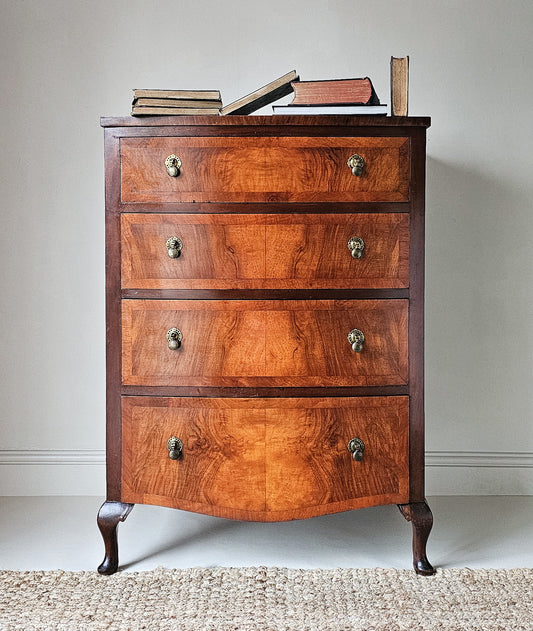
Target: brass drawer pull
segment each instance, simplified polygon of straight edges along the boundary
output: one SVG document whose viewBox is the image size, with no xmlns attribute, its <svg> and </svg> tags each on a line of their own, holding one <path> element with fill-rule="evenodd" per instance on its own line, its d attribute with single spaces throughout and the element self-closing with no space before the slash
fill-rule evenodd
<svg viewBox="0 0 533 631">
<path fill-rule="evenodd" d="M 348 242 L 347 246 L 351 253 L 351 255 L 354 259 L 358 259 L 362 257 L 365 246 L 364 240 L 357 236 L 352 236 Z"/>
<path fill-rule="evenodd" d="M 354 176 L 361 176 L 365 162 L 362 156 L 357 154 L 353 154 L 353 155 L 349 157 L 347 163 L 351 170 Z"/>
<path fill-rule="evenodd" d="M 169 258 L 178 258 L 181 254 L 182 249 L 183 245 L 182 241 L 177 237 L 174 236 L 169 238 L 166 242 L 166 246 L 168 253 Z"/>
<path fill-rule="evenodd" d="M 168 343 L 168 348 L 171 350 L 176 350 L 180 348 L 183 337 L 182 332 L 178 328 L 174 327 L 167 331 L 166 336 Z"/>
<path fill-rule="evenodd" d="M 348 336 L 348 340 L 351 345 L 354 352 L 360 352 L 363 350 L 363 346 L 365 339 L 364 333 L 358 329 L 354 329 L 349 332 Z"/>
<path fill-rule="evenodd" d="M 172 177 L 176 177 L 179 175 L 182 164 L 181 159 L 177 156 L 171 153 L 165 160 L 165 164 L 168 175 Z"/>
<path fill-rule="evenodd" d="M 173 460 L 179 459 L 182 454 L 183 450 L 183 443 L 180 439 L 175 436 L 168 439 L 166 446 L 169 452 L 169 458 Z"/>
<path fill-rule="evenodd" d="M 357 461 L 361 461 L 363 458 L 365 447 L 365 445 L 361 438 L 355 437 L 350 440 L 347 445 L 348 451 L 352 454 L 353 460 Z"/>
</svg>

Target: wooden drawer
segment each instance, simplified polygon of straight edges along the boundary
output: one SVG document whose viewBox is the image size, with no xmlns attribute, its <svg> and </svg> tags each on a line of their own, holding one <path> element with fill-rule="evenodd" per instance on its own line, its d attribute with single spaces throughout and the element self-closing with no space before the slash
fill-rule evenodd
<svg viewBox="0 0 533 631">
<path fill-rule="evenodd" d="M 395 385 L 407 383 L 407 340 L 408 300 L 354 300 L 346 301 L 324 300 L 252 300 L 124 300 L 122 305 L 123 385 L 179 386 L 236 386 L 243 387 L 276 386 L 285 387 Z M 175 326 L 184 334 L 181 348 L 172 351 L 168 348 L 166 332 Z M 351 329 L 360 329 L 365 335 L 363 352 L 354 352 L 347 338 Z"/>
<path fill-rule="evenodd" d="M 162 505 L 231 518 L 266 521 L 300 518 L 377 504 L 408 502 L 408 397 L 244 399 L 123 397 L 122 406 L 122 502 Z M 362 461 L 354 461 L 346 445 L 354 437 L 361 438 L 366 446 Z M 180 438 L 184 450 L 178 460 L 171 460 L 166 445 L 171 435 Z"/>
<path fill-rule="evenodd" d="M 272 215 L 238 214 L 163 214 L 124 213 L 121 218 L 122 264 L 122 287 L 134 289 L 210 289 L 245 288 L 281 289 L 292 288 L 399 288 L 409 286 L 409 215 L 404 213 L 344 214 L 286 214 Z M 353 258 L 347 242 L 355 235 L 364 240 L 364 249 L 361 258 Z M 183 246 L 179 258 L 169 258 L 166 241 L 175 236 L 181 240 Z"/>
<path fill-rule="evenodd" d="M 370 201 L 407 201 L 409 197 L 409 139 L 404 137 L 335 137 L 331 138 L 309 137 L 200 137 L 144 137 L 124 138 L 120 139 L 121 180 L 120 184 L 121 202 L 126 203 L 212 202 L 337 202 Z M 177 155 L 182 163 L 179 175 L 171 178 L 167 173 L 164 160 L 171 154 Z M 366 162 L 361 176 L 353 176 L 347 161 L 352 154 L 361 155 Z"/>
</svg>

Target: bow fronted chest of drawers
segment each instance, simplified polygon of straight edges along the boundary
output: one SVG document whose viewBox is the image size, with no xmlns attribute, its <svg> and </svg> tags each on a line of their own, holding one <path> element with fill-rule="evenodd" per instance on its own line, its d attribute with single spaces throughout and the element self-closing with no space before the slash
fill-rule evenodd
<svg viewBox="0 0 533 631">
<path fill-rule="evenodd" d="M 433 520 L 424 493 L 423 324 L 425 141 L 429 118 L 206 116 L 199 117 L 105 118 L 106 240 L 107 391 L 107 499 L 97 517 L 107 551 L 99 572 L 112 574 L 118 567 L 117 527 L 136 503 L 154 504 L 239 520 L 274 521 L 297 519 L 376 505 L 396 504 L 413 526 L 414 568 L 421 574 L 434 573 L 424 551 Z"/>
</svg>

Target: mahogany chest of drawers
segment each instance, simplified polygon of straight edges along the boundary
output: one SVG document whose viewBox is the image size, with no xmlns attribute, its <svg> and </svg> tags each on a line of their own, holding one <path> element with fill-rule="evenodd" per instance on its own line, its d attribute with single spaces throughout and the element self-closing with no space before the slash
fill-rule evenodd
<svg viewBox="0 0 533 631">
<path fill-rule="evenodd" d="M 396 504 L 413 525 L 414 568 L 421 574 L 434 573 L 424 551 L 433 520 L 424 495 L 423 334 L 425 139 L 428 117 L 205 117 L 105 118 L 106 228 L 107 404 L 107 499 L 97 517 L 107 551 L 99 572 L 112 573 L 118 568 L 117 527 L 136 503 L 155 504 L 240 520 L 272 521 L 296 519 L 381 504 Z"/>
</svg>

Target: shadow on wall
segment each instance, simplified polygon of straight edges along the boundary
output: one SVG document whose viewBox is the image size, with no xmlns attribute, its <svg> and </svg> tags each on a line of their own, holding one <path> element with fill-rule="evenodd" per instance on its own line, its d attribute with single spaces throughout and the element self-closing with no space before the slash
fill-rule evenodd
<svg viewBox="0 0 533 631">
<path fill-rule="evenodd" d="M 533 371 L 533 271 L 533 223 L 530 209 L 533 190 L 528 195 L 523 186 L 498 173 L 496 163 L 492 173 L 483 173 L 467 163 L 461 165 L 427 158 L 426 249 L 426 364 L 428 412 L 447 425 L 440 431 L 450 442 L 431 445 L 430 448 L 493 450 L 497 439 L 502 450 L 524 451 L 533 438 L 533 429 L 529 421 L 533 412 L 530 377 Z M 442 424 L 431 422 L 429 436 L 438 436 L 439 430 L 431 428 Z M 502 423 L 514 425 L 515 432 L 502 432 Z M 467 443 L 455 444 L 456 428 Z"/>
</svg>

